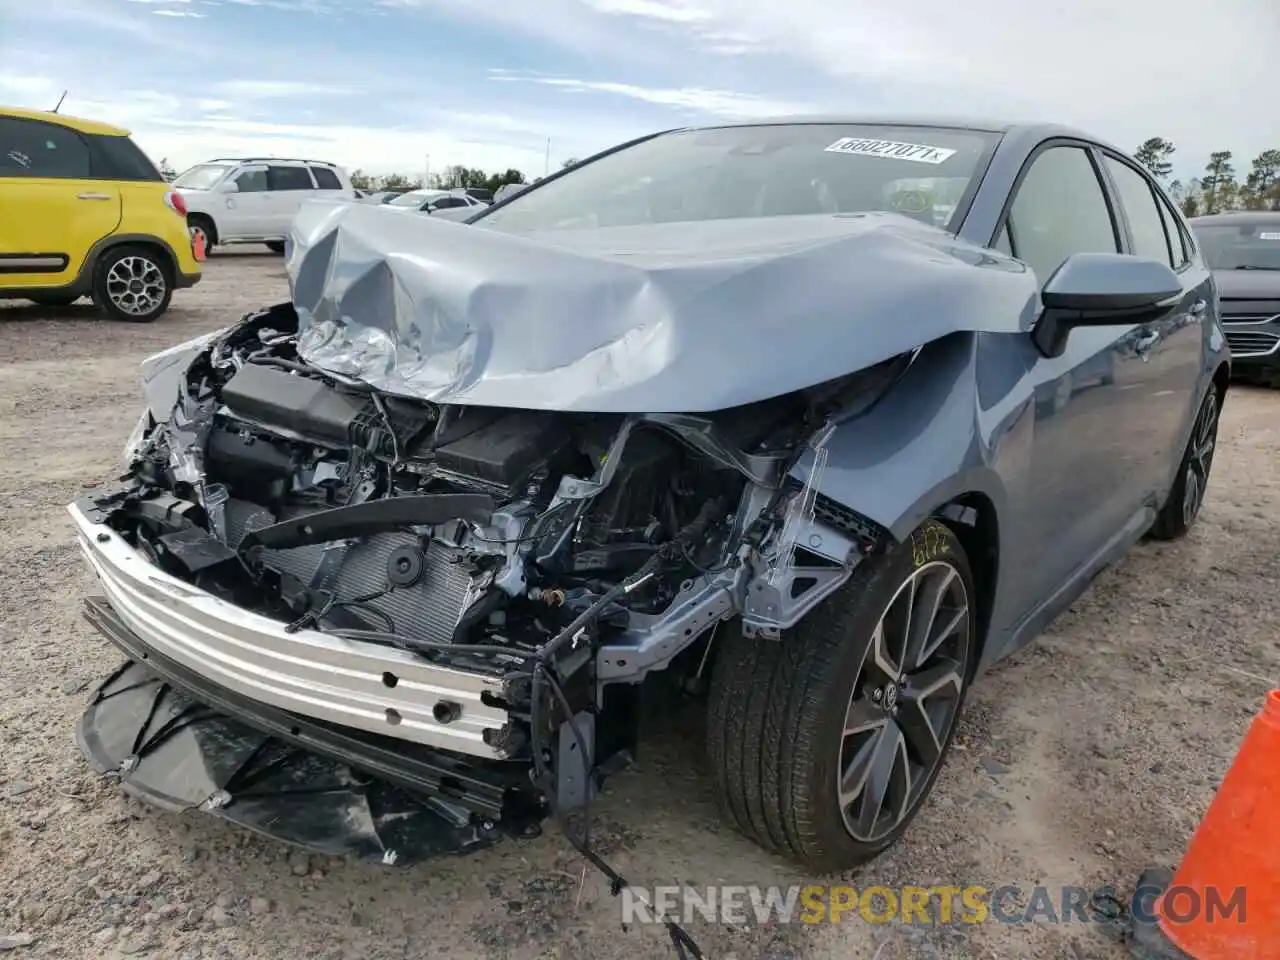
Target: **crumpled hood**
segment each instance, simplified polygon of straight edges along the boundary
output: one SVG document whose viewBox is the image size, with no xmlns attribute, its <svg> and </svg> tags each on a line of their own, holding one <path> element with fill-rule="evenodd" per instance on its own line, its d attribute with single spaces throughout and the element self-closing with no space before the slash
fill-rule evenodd
<svg viewBox="0 0 1280 960">
<path fill-rule="evenodd" d="M 779 217 L 510 234 L 500 229 L 390 213 L 372 205 L 305 203 L 295 221 L 287 269 L 300 324 L 299 352 L 305 360 L 329 372 L 357 378 L 388 392 L 435 402 L 585 412 L 706 412 L 765 399 L 843 376 L 957 330 L 1017 331 L 1028 327 L 1038 301 L 1034 278 L 1017 263 L 897 214 Z"/>
</svg>

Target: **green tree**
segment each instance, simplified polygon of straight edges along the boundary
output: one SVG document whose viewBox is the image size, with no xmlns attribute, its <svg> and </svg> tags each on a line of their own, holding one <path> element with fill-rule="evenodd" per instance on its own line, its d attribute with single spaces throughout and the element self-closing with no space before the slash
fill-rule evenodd
<svg viewBox="0 0 1280 960">
<path fill-rule="evenodd" d="M 1176 149 L 1175 145 L 1171 142 L 1159 137 L 1148 139 L 1141 144 L 1135 153 L 1135 158 L 1145 166 L 1158 179 L 1163 181 L 1168 177 L 1172 170 L 1171 158 Z"/>
<path fill-rule="evenodd" d="M 496 192 L 500 187 L 509 184 L 521 184 L 526 182 L 522 172 L 513 168 L 510 168 L 502 173 L 495 173 L 488 176 L 483 185 L 492 192 Z"/>
<path fill-rule="evenodd" d="M 410 178 L 400 173 L 392 173 L 375 179 L 373 183 L 374 189 L 385 191 L 407 191 L 421 188 L 421 182 Z"/>
<path fill-rule="evenodd" d="M 350 173 L 350 180 L 353 188 L 361 190 L 370 190 L 374 189 L 374 178 L 359 168 Z"/>
<path fill-rule="evenodd" d="M 1205 175 L 1201 180 L 1205 214 L 1213 214 L 1232 209 L 1236 203 L 1239 190 L 1236 180 L 1231 151 L 1214 151 L 1210 156 Z"/>
<path fill-rule="evenodd" d="M 177 175 L 177 174 L 166 158 L 162 158 L 157 165 L 158 170 L 165 181 L 172 181 Z"/>
<path fill-rule="evenodd" d="M 1250 209 L 1267 210 L 1280 210 L 1280 150 L 1273 149 L 1265 151 L 1253 160 L 1251 171 L 1248 175 L 1242 193 L 1245 206 Z"/>
<path fill-rule="evenodd" d="M 562 162 L 562 169 L 566 169 L 580 162 L 576 157 L 572 157 Z"/>
</svg>

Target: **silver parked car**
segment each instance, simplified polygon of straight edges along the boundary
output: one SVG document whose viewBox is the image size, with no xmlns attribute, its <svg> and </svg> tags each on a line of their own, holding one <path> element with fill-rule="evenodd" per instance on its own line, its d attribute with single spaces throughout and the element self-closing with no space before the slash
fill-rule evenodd
<svg viewBox="0 0 1280 960">
<path fill-rule="evenodd" d="M 728 818 L 749 837 L 820 872 L 872 859 L 901 836 L 936 782 L 969 687 L 990 667 L 1032 639 L 1143 535 L 1177 539 L 1195 522 L 1205 495 L 1229 369 L 1213 278 L 1186 223 L 1148 172 L 1119 148 L 1059 126 L 812 118 L 670 131 L 602 153 L 477 216 L 466 228 L 365 205 L 309 204 L 294 223 L 290 298 L 144 363 L 147 403 L 127 450 L 128 479 L 71 504 L 71 517 L 103 595 L 88 600 L 88 617 L 129 659 L 93 697 L 80 726 L 90 760 L 167 807 L 192 806 L 295 842 L 397 862 L 533 834 L 550 813 L 580 808 L 637 747 L 637 717 L 656 690 L 708 690 L 707 767 Z"/>
</svg>

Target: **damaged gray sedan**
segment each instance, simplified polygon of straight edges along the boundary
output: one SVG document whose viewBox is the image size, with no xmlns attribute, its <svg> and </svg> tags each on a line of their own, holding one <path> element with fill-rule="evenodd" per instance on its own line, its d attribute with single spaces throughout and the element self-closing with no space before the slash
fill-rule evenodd
<svg viewBox="0 0 1280 960">
<path fill-rule="evenodd" d="M 586 808 L 605 776 L 635 756 L 637 719 L 664 688 L 706 698 L 709 764 L 727 815 L 748 836 L 819 871 L 867 861 L 901 836 L 931 790 L 974 677 L 1032 638 L 1141 536 L 1180 537 L 1202 505 L 1229 368 L 1212 279 L 1182 218 L 1148 174 L 1121 151 L 1064 128 L 961 123 L 875 123 L 819 118 L 672 131 L 624 145 L 538 183 L 462 225 L 355 204 L 307 203 L 294 224 L 288 264 L 292 298 L 144 363 L 147 406 L 128 444 L 126 478 L 70 506 L 83 550 L 101 584 L 86 616 L 129 657 L 89 703 L 78 732 L 88 758 L 136 793 L 171 809 L 198 808 L 296 844 L 396 863 L 536 834 L 547 817 Z"/>
</svg>

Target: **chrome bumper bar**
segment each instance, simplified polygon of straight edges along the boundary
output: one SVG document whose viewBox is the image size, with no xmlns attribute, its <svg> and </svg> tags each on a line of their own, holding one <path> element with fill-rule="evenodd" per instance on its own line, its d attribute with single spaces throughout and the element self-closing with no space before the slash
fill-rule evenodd
<svg viewBox="0 0 1280 960">
<path fill-rule="evenodd" d="M 110 528 L 91 519 L 77 503 L 67 507 L 77 528 L 80 545 L 113 610 L 137 637 L 159 653 L 227 689 L 286 711 L 381 735 L 484 758 L 503 759 L 509 718 L 505 709 L 485 703 L 483 695 L 502 697 L 502 679 L 433 665 L 405 651 L 308 630 L 287 633 L 281 623 L 240 608 L 163 572 L 145 559 Z"/>
</svg>

